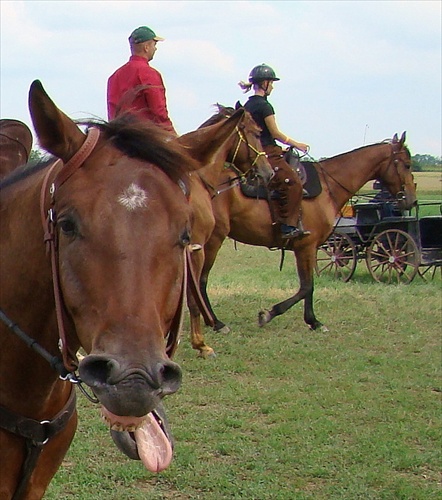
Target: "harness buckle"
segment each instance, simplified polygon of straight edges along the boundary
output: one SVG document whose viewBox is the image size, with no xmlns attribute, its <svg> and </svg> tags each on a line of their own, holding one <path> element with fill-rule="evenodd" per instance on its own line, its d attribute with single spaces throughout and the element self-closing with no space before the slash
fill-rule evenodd
<svg viewBox="0 0 442 500">
<path fill-rule="evenodd" d="M 45 437 L 47 438 L 42 442 L 36 442 L 39 446 L 43 446 L 47 444 L 49 440 L 49 437 Z M 47 420 L 43 420 L 38 423 L 42 426 L 45 426 L 51 423 L 51 421 Z"/>
</svg>

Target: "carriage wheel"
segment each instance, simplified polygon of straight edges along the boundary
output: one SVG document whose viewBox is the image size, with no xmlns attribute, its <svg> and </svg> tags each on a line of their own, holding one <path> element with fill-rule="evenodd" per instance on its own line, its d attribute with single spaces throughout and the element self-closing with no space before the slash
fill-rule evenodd
<svg viewBox="0 0 442 500">
<path fill-rule="evenodd" d="M 389 284 L 394 283 L 408 284 L 414 279 L 419 267 L 420 254 L 416 244 L 409 234 L 401 230 L 390 229 L 380 233 L 375 238 L 368 249 L 366 257 L 366 261 L 369 272 L 375 281 Z"/>
<path fill-rule="evenodd" d="M 357 258 L 355 245 L 351 239 L 346 233 L 334 232 L 323 245 L 320 246 L 317 251 L 316 272 L 318 276 L 324 274 L 331 277 L 340 279 L 345 282 L 349 281 L 353 275 L 357 264 Z"/>
<path fill-rule="evenodd" d="M 438 270 L 442 278 L 442 266 L 432 265 L 424 265 L 426 266 L 421 266 L 418 271 L 419 274 L 423 280 L 427 282 L 432 281 L 434 280 Z"/>
</svg>

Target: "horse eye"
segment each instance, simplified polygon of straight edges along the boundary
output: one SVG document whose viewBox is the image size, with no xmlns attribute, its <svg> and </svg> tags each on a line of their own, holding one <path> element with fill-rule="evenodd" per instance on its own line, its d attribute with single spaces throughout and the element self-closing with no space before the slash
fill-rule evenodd
<svg viewBox="0 0 442 500">
<path fill-rule="evenodd" d="M 67 218 L 58 222 L 61 232 L 62 232 L 67 236 L 74 236 L 76 233 L 76 225 L 74 221 L 71 219 Z"/>
</svg>

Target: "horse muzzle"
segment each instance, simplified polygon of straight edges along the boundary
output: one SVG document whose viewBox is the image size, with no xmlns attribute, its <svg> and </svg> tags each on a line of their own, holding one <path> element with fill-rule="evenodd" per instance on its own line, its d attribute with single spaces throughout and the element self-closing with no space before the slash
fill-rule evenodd
<svg viewBox="0 0 442 500">
<path fill-rule="evenodd" d="M 113 415 L 132 417 L 143 417 L 156 408 L 163 397 L 175 393 L 181 385 L 182 372 L 179 366 L 171 360 L 165 359 L 150 363 L 148 367 L 139 365 L 135 368 L 128 367 L 126 362 L 121 362 L 116 358 L 103 355 L 88 355 L 80 362 L 79 373 L 81 380 L 89 386 L 104 407 Z"/>
<path fill-rule="evenodd" d="M 396 198 L 399 210 L 409 210 L 414 207 L 417 203 L 417 199 L 415 195 L 411 193 L 406 190 L 402 191 L 400 191 L 396 194 Z"/>
</svg>

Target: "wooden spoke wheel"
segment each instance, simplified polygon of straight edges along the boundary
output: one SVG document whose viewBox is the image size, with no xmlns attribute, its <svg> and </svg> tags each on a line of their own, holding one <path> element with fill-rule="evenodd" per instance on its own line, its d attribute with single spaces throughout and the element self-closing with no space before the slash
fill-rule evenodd
<svg viewBox="0 0 442 500">
<path fill-rule="evenodd" d="M 346 234 L 335 231 L 324 244 L 319 247 L 317 251 L 316 272 L 318 276 L 322 274 L 348 282 L 353 275 L 357 264 L 357 257 L 355 245 L 350 237 Z"/>
<path fill-rule="evenodd" d="M 424 265 L 419 268 L 418 272 L 422 279 L 427 282 L 435 280 L 436 275 L 439 274 L 442 278 L 442 266 L 440 265 Z"/>
<path fill-rule="evenodd" d="M 366 257 L 366 261 L 369 272 L 375 281 L 388 284 L 397 283 L 408 284 L 414 279 L 419 267 L 420 255 L 416 244 L 410 235 L 401 230 L 390 229 L 382 232 L 375 237 L 368 249 Z"/>
</svg>

